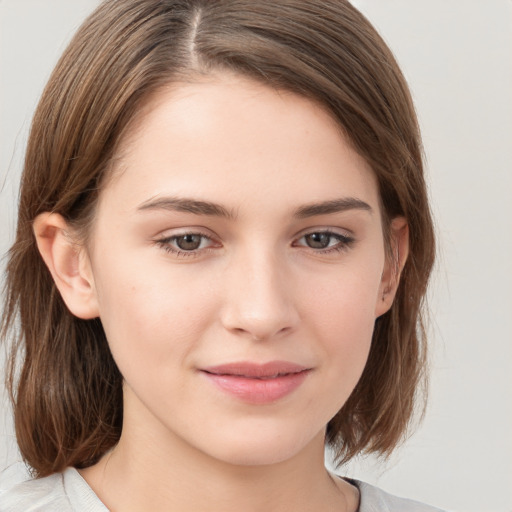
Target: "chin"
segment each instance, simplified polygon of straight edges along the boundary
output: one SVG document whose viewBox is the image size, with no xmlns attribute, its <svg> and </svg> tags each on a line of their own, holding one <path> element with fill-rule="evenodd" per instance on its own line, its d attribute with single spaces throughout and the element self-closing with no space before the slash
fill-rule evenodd
<svg viewBox="0 0 512 512">
<path fill-rule="evenodd" d="M 219 442 L 211 445 L 216 447 L 210 451 L 212 456 L 229 464 L 240 466 L 260 466 L 278 464 L 293 459 L 314 445 L 320 445 L 323 454 L 324 435 L 323 431 L 318 434 L 310 436 L 287 434 L 268 433 L 270 435 L 264 435 L 260 432 L 253 435 L 248 435 L 241 439 L 227 439 L 224 444 Z"/>
</svg>

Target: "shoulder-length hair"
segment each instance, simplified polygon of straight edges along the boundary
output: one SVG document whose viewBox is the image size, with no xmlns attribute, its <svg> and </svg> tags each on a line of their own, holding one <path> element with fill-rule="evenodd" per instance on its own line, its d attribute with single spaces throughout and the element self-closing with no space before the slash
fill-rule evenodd
<svg viewBox="0 0 512 512">
<path fill-rule="evenodd" d="M 335 119 L 357 152 L 369 163 L 378 180 L 385 236 L 392 217 L 405 216 L 410 234 L 410 251 L 392 308 L 376 320 L 370 354 L 362 376 L 347 402 L 327 426 L 327 439 L 342 462 L 361 452 L 389 455 L 402 438 L 409 424 L 425 367 L 425 345 L 421 309 L 434 257 L 434 237 L 423 173 L 421 141 L 416 116 L 406 83 L 392 54 L 370 23 L 347 0 L 107 0 L 85 21 L 59 61 L 45 89 L 33 119 L 22 177 L 16 240 L 9 253 L 2 333 L 14 341 L 7 377 L 14 412 L 16 433 L 22 456 L 39 477 L 73 466 L 84 467 L 93 464 L 118 441 L 122 423 L 122 376 L 112 358 L 100 319 L 82 320 L 68 312 L 37 249 L 32 227 L 35 216 L 46 211 L 56 212 L 85 233 L 93 216 L 98 195 L 123 135 L 149 98 L 165 85 L 215 70 L 228 70 L 280 89 L 303 95 L 323 106 Z"/>
</svg>

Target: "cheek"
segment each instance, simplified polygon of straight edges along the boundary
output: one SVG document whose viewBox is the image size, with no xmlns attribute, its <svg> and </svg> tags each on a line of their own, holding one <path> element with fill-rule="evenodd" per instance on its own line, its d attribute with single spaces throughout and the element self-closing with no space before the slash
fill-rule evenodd
<svg viewBox="0 0 512 512">
<path fill-rule="evenodd" d="M 207 288 L 194 280 L 183 278 L 177 273 L 171 273 L 167 265 L 151 265 L 144 268 L 144 273 L 137 270 L 142 265 L 130 265 L 128 261 L 123 265 L 113 265 L 103 262 L 102 269 L 108 269 L 100 277 L 97 292 L 101 320 L 113 355 L 121 371 L 125 376 L 133 370 L 146 366 L 156 369 L 160 366 L 168 368 L 170 361 L 174 364 L 183 362 L 199 342 L 201 333 L 214 314 L 215 304 Z"/>
<path fill-rule="evenodd" d="M 380 265 L 366 266 L 360 264 L 356 270 L 348 266 L 310 281 L 315 283 L 314 287 L 304 285 L 301 291 L 304 307 L 308 315 L 321 320 L 320 324 L 328 331 L 342 335 L 350 333 L 355 334 L 372 332 L 375 319 L 375 308 L 378 301 L 381 277 Z"/>
<path fill-rule="evenodd" d="M 327 280 L 319 283 L 315 289 L 304 294 L 304 303 L 311 335 L 322 341 L 321 345 L 325 358 L 331 362 L 329 370 L 331 379 L 336 380 L 336 384 L 345 390 L 341 395 L 350 393 L 357 382 L 365 366 L 370 348 L 375 322 L 375 306 L 378 295 L 380 280 L 380 272 L 374 270 L 370 272 L 341 272 Z"/>
</svg>

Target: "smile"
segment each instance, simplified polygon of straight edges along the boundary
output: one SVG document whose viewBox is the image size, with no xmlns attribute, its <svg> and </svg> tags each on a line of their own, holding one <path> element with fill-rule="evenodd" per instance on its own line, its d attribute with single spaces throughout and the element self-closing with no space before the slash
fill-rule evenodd
<svg viewBox="0 0 512 512">
<path fill-rule="evenodd" d="M 244 402 L 252 404 L 266 404 L 274 402 L 290 394 L 300 386 L 312 369 L 289 362 L 276 361 L 261 365 L 247 362 L 233 363 L 201 369 L 201 373 L 220 390 Z"/>
</svg>

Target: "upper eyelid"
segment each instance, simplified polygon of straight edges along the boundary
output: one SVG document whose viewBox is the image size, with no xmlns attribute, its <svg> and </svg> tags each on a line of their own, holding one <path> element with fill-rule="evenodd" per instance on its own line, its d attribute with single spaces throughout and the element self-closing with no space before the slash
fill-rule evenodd
<svg viewBox="0 0 512 512">
<path fill-rule="evenodd" d="M 198 235 L 203 236 L 206 238 L 214 239 L 219 237 L 206 228 L 196 227 L 184 227 L 182 228 L 172 228 L 172 232 L 173 233 L 168 233 L 171 229 L 163 230 L 152 238 L 157 239 L 163 239 L 174 238 L 187 235 Z M 312 228 L 307 228 L 298 232 L 293 238 L 295 239 L 300 238 L 309 234 L 320 233 L 327 233 L 334 236 L 353 237 L 354 235 L 352 231 L 345 228 L 323 227 L 314 227 Z"/>
<path fill-rule="evenodd" d="M 209 229 L 200 227 L 185 227 L 181 228 L 172 228 L 172 233 L 171 230 L 164 230 L 159 234 L 153 237 L 153 240 L 161 242 L 162 241 L 171 240 L 188 235 L 198 235 L 212 241 L 220 241 L 220 237 L 210 231 Z M 316 233 L 325 233 L 333 236 L 342 238 L 353 239 L 354 235 L 352 231 L 345 228 L 333 227 L 310 227 L 299 232 L 292 238 L 292 243 L 308 235 Z"/>
<path fill-rule="evenodd" d="M 311 249 L 319 253 L 323 251 L 328 252 L 332 250 L 337 246 L 347 248 L 352 245 L 356 242 L 355 236 L 351 233 L 340 233 L 335 231 L 331 228 L 317 228 L 315 229 L 307 230 L 294 238 L 291 246 L 302 247 L 308 247 L 306 245 L 298 244 L 297 242 L 309 235 L 317 233 L 322 234 L 326 234 L 338 241 L 334 247 L 327 247 L 322 249 Z"/>
<path fill-rule="evenodd" d="M 191 235 L 199 235 L 209 239 L 219 238 L 213 233 L 209 229 L 200 227 L 181 227 L 179 228 L 170 228 L 163 230 L 152 238 L 156 240 L 161 240 L 175 238 L 182 236 Z"/>
<path fill-rule="evenodd" d="M 215 245 L 218 243 L 214 237 L 198 232 L 193 232 L 185 232 L 177 234 L 173 234 L 168 236 L 157 237 L 155 240 L 156 243 L 161 245 L 166 244 L 170 244 L 180 238 L 189 235 L 197 235 L 209 241 L 211 245 Z M 210 248 L 212 247 L 203 247 L 205 248 L 200 248 L 188 251 L 189 252 L 199 251 Z"/>
<path fill-rule="evenodd" d="M 332 231 L 320 231 L 318 230 L 316 231 L 307 232 L 299 236 L 294 239 L 294 243 L 297 241 L 302 239 L 309 235 L 316 234 L 326 234 L 335 239 L 343 243 L 354 242 L 355 240 L 354 236 L 346 234 L 337 233 Z"/>
<path fill-rule="evenodd" d="M 179 231 L 170 233 L 166 229 L 151 239 L 153 243 L 159 246 L 164 247 L 173 248 L 172 251 L 175 252 L 185 251 L 176 247 L 175 249 L 173 246 L 178 238 L 190 235 L 196 235 L 201 237 L 209 242 L 209 247 L 194 249 L 186 252 L 190 254 L 214 248 L 213 246 L 219 243 L 219 239 L 211 234 L 208 234 L 197 228 L 188 229 L 186 228 L 175 228 Z"/>
<path fill-rule="evenodd" d="M 350 230 L 346 228 L 334 227 L 311 227 L 313 228 L 308 228 L 301 231 L 296 235 L 296 238 L 300 238 L 314 233 L 327 233 L 336 236 L 344 237 L 349 238 L 354 238 L 354 233 Z"/>
</svg>

